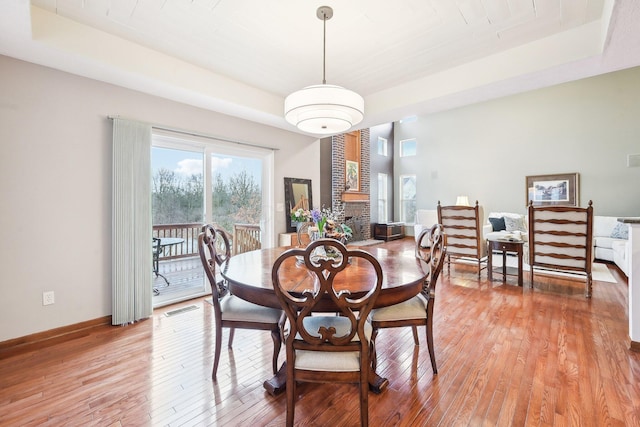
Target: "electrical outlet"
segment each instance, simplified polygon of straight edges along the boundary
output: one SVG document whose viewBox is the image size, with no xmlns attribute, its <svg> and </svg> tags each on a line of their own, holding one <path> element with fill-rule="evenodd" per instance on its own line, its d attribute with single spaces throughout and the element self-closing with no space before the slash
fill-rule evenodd
<svg viewBox="0 0 640 427">
<path fill-rule="evenodd" d="M 54 304 L 55 300 L 54 295 L 54 291 L 45 291 L 42 296 L 42 300 L 43 306 Z"/>
</svg>

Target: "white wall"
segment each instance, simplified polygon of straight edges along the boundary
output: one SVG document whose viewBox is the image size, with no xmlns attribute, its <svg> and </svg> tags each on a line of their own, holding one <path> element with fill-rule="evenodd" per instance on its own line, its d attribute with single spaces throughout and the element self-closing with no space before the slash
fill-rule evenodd
<svg viewBox="0 0 640 427">
<path fill-rule="evenodd" d="M 416 173 L 418 186 L 417 207 L 425 209 L 434 209 L 439 199 L 444 204 L 454 204 L 458 195 L 468 195 L 471 202 L 478 200 L 486 214 L 492 211 L 526 212 L 525 176 L 532 175 L 579 172 L 580 176 L 580 205 L 585 206 L 592 199 L 595 215 L 640 216 L 640 167 L 626 168 L 627 154 L 640 154 L 640 67 L 473 105 L 423 117 L 414 122 L 396 124 L 395 129 L 396 152 L 395 175 Z M 417 137 L 418 157 L 398 159 L 397 155 L 400 140 Z"/>
<path fill-rule="evenodd" d="M 106 116 L 114 115 L 276 148 L 275 161 L 275 210 L 278 203 L 284 203 L 283 176 L 312 179 L 314 194 L 319 194 L 319 162 L 309 160 L 319 158 L 319 141 L 293 133 L 203 110 L 126 89 L 0 56 L 0 282 L 0 342 L 34 333 L 111 315 L 111 122 Z M 56 304 L 42 307 L 43 290 L 55 290 Z M 283 212 L 274 212 L 276 234 L 285 230 Z"/>
</svg>

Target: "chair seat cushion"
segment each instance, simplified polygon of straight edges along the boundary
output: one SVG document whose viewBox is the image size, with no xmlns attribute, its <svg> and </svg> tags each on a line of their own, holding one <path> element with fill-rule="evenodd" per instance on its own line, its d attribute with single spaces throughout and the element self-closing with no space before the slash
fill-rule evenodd
<svg viewBox="0 0 640 427">
<path fill-rule="evenodd" d="M 332 372 L 351 372 L 360 370 L 359 359 L 359 353 L 354 351 L 348 352 L 328 352 L 318 351 L 296 350 L 295 368 L 303 370 L 323 371 Z"/>
<path fill-rule="evenodd" d="M 391 321 L 415 319 L 422 319 L 426 318 L 426 312 L 427 300 L 421 293 L 408 300 L 391 306 L 372 310 L 369 318 L 373 321 Z"/>
<path fill-rule="evenodd" d="M 360 371 L 359 353 L 354 351 L 344 352 L 332 352 L 318 351 L 296 350 L 295 368 L 305 370 L 343 372 Z M 306 329 L 311 333 L 318 330 L 321 326 L 336 328 L 336 336 L 342 336 L 349 333 L 351 329 L 351 323 L 347 318 L 334 315 L 329 316 L 317 316 L 305 317 L 303 321 Z M 372 329 L 371 323 L 367 321 L 364 325 L 364 330 L 367 340 L 370 340 Z M 358 335 L 353 337 L 353 341 L 358 341 Z"/>
<path fill-rule="evenodd" d="M 240 321 L 246 321 L 264 323 L 277 323 L 279 320 L 282 313 L 281 310 L 265 307 L 248 302 L 232 295 L 227 295 L 221 299 L 220 304 L 223 320 Z"/>
</svg>

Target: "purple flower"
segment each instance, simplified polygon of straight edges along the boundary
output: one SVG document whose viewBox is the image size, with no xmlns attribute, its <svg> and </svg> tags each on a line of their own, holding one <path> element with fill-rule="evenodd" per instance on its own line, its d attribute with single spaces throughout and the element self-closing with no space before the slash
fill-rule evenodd
<svg viewBox="0 0 640 427">
<path fill-rule="evenodd" d="M 319 210 L 315 209 L 311 211 L 311 220 L 312 218 L 313 222 L 318 223 L 322 218 L 323 217 L 321 212 Z"/>
</svg>

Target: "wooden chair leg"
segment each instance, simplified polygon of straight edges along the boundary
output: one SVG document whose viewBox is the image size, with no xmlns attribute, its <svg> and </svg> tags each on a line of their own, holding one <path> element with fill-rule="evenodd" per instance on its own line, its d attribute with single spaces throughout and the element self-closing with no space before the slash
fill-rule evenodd
<svg viewBox="0 0 640 427">
<path fill-rule="evenodd" d="M 534 280 L 534 274 L 533 267 L 530 267 L 530 288 L 533 288 Z"/>
<path fill-rule="evenodd" d="M 433 306 L 429 306 L 427 310 L 426 336 L 427 340 L 427 344 L 432 366 L 433 371 L 434 375 L 437 374 L 437 368 L 435 356 L 433 337 Z"/>
<path fill-rule="evenodd" d="M 271 331 L 271 335 L 274 345 L 273 354 L 272 367 L 274 375 L 278 373 L 278 358 L 281 347 L 281 333 L 280 328 Z"/>
<path fill-rule="evenodd" d="M 222 328 L 219 324 L 219 322 L 216 322 L 215 340 L 214 361 L 212 371 L 212 378 L 215 382 L 216 379 L 217 371 L 219 363 L 221 350 L 222 332 Z"/>
<path fill-rule="evenodd" d="M 373 328 L 372 333 L 370 340 L 370 346 L 371 364 L 373 371 L 375 371 L 377 367 L 377 353 L 375 347 L 375 340 L 377 336 L 378 332 L 378 328 Z"/>
<path fill-rule="evenodd" d="M 293 427 L 294 423 L 295 408 L 296 390 L 296 382 L 294 376 L 294 368 L 287 363 L 286 393 L 286 427 Z"/>
<path fill-rule="evenodd" d="M 233 339 L 234 339 L 235 328 L 230 328 L 228 344 L 228 348 L 232 348 Z"/>
<path fill-rule="evenodd" d="M 360 404 L 361 426 L 366 427 L 368 426 L 368 396 L 369 390 L 368 369 L 362 369 L 360 375 Z M 363 360 L 363 364 L 365 367 L 368 362 L 366 356 Z"/>
<path fill-rule="evenodd" d="M 417 329 L 417 326 L 412 326 L 412 330 L 414 339 L 414 344 L 417 346 L 419 346 L 419 341 Z"/>
</svg>

